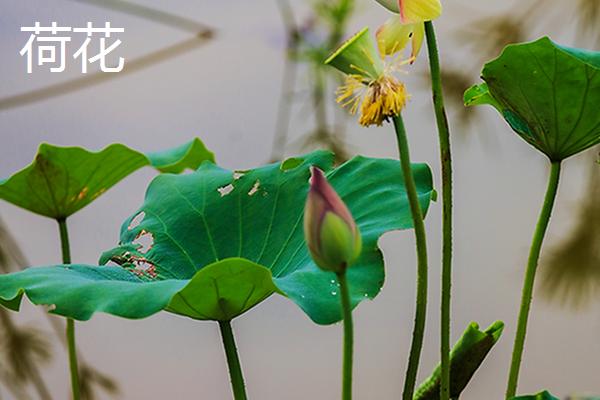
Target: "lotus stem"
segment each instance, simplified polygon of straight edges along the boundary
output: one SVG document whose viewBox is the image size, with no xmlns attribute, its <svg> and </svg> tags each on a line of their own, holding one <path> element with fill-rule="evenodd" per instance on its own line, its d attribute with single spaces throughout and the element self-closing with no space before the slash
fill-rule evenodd
<svg viewBox="0 0 600 400">
<path fill-rule="evenodd" d="M 242 370 L 232 329 L 230 321 L 219 321 L 219 325 L 229 370 L 230 377 L 233 395 L 235 400 L 246 400 L 247 398 Z"/>
<path fill-rule="evenodd" d="M 532 300 L 536 272 L 539 258 L 545 234 L 548 226 L 555 201 L 559 183 L 561 164 L 560 160 L 551 163 L 551 169 L 547 189 L 532 241 L 523 285 L 521 302 L 516 333 L 506 394 L 508 400 L 516 395 L 520 368 L 524 347 L 529 313 Z"/>
<path fill-rule="evenodd" d="M 423 344 L 427 307 L 428 266 L 426 236 L 422 213 L 416 189 L 416 185 L 411 171 L 409 147 L 404 124 L 400 114 L 393 118 L 398 145 L 400 161 L 415 232 L 417 255 L 417 277 L 416 304 L 414 324 L 411 346 L 403 393 L 403 400 L 412 400 L 414 392 L 420 357 Z"/>
<path fill-rule="evenodd" d="M 336 275 L 340 286 L 340 294 L 343 316 L 344 341 L 343 344 L 343 364 L 342 387 L 342 400 L 352 400 L 353 364 L 353 346 L 354 338 L 352 312 L 349 289 L 346 272 L 344 271 Z"/>
<path fill-rule="evenodd" d="M 438 47 L 433 23 L 429 20 L 425 25 L 426 37 L 429 59 L 433 101 L 438 131 L 440 151 L 442 183 L 442 266 L 441 289 L 441 343 L 440 347 L 441 357 L 441 377 L 440 400 L 450 400 L 450 346 L 451 300 L 452 268 L 452 210 L 453 206 L 452 191 L 452 162 L 449 126 L 445 110 Z"/>
<path fill-rule="evenodd" d="M 73 318 L 67 318 L 66 333 L 69 361 L 72 394 L 73 400 L 80 400 L 80 390 L 79 371 L 75 339 L 75 326 Z M 59 227 L 63 264 L 70 264 L 71 260 L 70 247 L 67 223 L 65 218 L 57 219 Z"/>
</svg>

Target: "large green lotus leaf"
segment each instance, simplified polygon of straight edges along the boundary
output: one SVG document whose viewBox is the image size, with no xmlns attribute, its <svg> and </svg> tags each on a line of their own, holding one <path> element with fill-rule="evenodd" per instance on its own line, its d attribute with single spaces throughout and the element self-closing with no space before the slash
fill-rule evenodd
<svg viewBox="0 0 600 400">
<path fill-rule="evenodd" d="M 322 168 L 355 217 L 363 238 L 363 254 L 349 270 L 353 305 L 377 295 L 384 281 L 383 258 L 376 241 L 386 231 L 413 227 L 398 161 L 357 157 L 337 168 L 332 168 L 333 154 L 317 151 L 305 156 L 247 171 L 228 171 L 206 161 L 196 172 L 184 175 L 160 174 L 149 186 L 143 207 L 122 225 L 120 246 L 103 254 L 101 263 L 116 262 L 120 267 L 64 266 L 31 268 L 22 272 L 0 276 L 0 296 L 6 306 L 16 309 L 24 292 L 34 304 L 54 305 L 54 312 L 78 319 L 88 319 L 95 310 L 130 318 L 140 318 L 164 310 L 202 320 L 229 320 L 243 313 L 275 292 L 287 295 L 315 321 L 322 324 L 332 323 L 341 319 L 338 289 L 334 274 L 317 269 L 305 247 L 302 224 L 311 164 Z M 431 172 L 425 164 L 415 164 L 413 169 L 423 210 L 427 210 L 433 192 Z"/>
<path fill-rule="evenodd" d="M 513 397 L 512 400 L 559 400 L 559 399 L 550 394 L 548 391 L 544 391 L 534 395 L 529 395 Z"/>
<path fill-rule="evenodd" d="M 507 46 L 498 58 L 486 64 L 482 72 L 482 77 L 486 84 L 474 86 L 465 93 L 465 105 L 490 104 L 497 109 L 517 134 L 529 143 L 544 153 L 553 161 L 559 161 L 578 153 L 600 142 L 600 114 L 597 109 L 600 102 L 600 52 L 596 52 L 559 46 L 546 37 L 534 42 Z"/>
<path fill-rule="evenodd" d="M 197 138 L 177 148 L 145 155 L 121 144 L 113 144 L 98 152 L 92 152 L 79 147 L 60 147 L 42 143 L 32 164 L 7 179 L 0 180 L 0 198 L 38 214 L 57 219 L 67 217 L 80 210 L 121 180 L 141 167 L 150 165 L 162 172 L 180 172 L 187 168 L 195 169 L 205 160 L 214 161 L 214 155 L 206 149 L 202 142 Z"/>
<path fill-rule="evenodd" d="M 499 339 L 504 327 L 504 322 L 497 321 L 484 331 L 481 331 L 477 323 L 471 323 L 453 348 L 450 354 L 450 399 L 457 399 L 468 384 L 474 374 L 483 362 L 489 352 Z M 433 372 L 418 388 L 414 396 L 414 400 L 436 400 L 440 398 L 441 371 L 441 367 L 439 364 Z"/>
<path fill-rule="evenodd" d="M 377 295 L 384 281 L 383 258 L 377 246 L 377 239 L 386 231 L 412 228 L 412 221 L 398 161 L 357 157 L 336 168 L 332 167 L 333 157 L 331 153 L 319 151 L 305 156 L 247 171 L 230 171 L 206 162 L 194 173 L 185 175 L 160 175 L 149 186 L 143 206 L 122 225 L 120 246 L 106 253 L 101 262 L 113 261 L 126 266 L 142 262 L 142 269 L 151 269 L 151 274 L 143 273 L 147 279 L 187 279 L 217 261 L 232 258 L 242 258 L 270 271 L 273 285 L 295 302 L 315 321 L 323 325 L 341 320 L 339 290 L 334 274 L 320 270 L 313 262 L 305 246 L 302 221 L 311 165 L 316 165 L 325 171 L 330 181 L 353 213 L 363 237 L 363 252 L 357 263 L 348 270 L 353 305 Z M 431 174 L 427 165 L 417 164 L 413 169 L 423 210 L 427 210 L 433 192 Z M 179 312 L 200 319 L 219 319 L 217 314 Z M 193 307 L 204 307 L 204 292 L 197 290 Z M 254 301 L 249 300 L 247 306 L 263 299 L 257 295 Z"/>
</svg>

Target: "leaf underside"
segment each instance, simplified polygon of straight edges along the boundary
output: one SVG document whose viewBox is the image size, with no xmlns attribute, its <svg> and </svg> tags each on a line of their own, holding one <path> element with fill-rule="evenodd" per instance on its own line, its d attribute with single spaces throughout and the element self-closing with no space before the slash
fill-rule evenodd
<svg viewBox="0 0 600 400">
<path fill-rule="evenodd" d="M 311 165 L 317 165 L 326 172 L 330 181 L 353 213 L 363 237 L 364 249 L 357 263 L 348 270 L 353 305 L 376 296 L 384 282 L 383 259 L 376 240 L 386 231 L 412 228 L 412 221 L 398 161 L 357 157 L 337 168 L 332 168 L 333 155 L 326 152 L 315 152 L 305 156 L 243 172 L 225 170 L 211 163 L 203 163 L 196 172 L 184 175 L 159 175 L 149 186 L 143 206 L 122 225 L 120 246 L 104 254 L 100 263 L 115 262 L 119 267 L 75 267 L 91 273 L 89 281 L 81 280 L 62 285 L 50 281 L 62 281 L 71 272 L 64 267 L 32 268 L 21 273 L 0 277 L 0 297 L 9 301 L 18 296 L 21 288 L 35 304 L 54 304 L 56 313 L 79 319 L 88 319 L 95 310 L 130 318 L 141 318 L 164 309 L 196 319 L 209 320 L 229 320 L 245 312 L 275 292 L 285 294 L 318 323 L 327 324 L 341 320 L 338 289 L 334 274 L 319 270 L 312 261 L 304 243 L 302 218 Z M 97 273 L 105 268 L 120 270 L 114 291 L 130 291 L 128 296 L 107 300 L 108 292 L 88 291 L 81 306 L 82 287 L 110 285 L 110 280 L 97 280 Z M 433 189 L 431 173 L 426 165 L 416 164 L 413 169 L 423 210 L 427 210 Z"/>
<path fill-rule="evenodd" d="M 162 172 L 180 172 L 187 168 L 195 169 L 205 160 L 214 161 L 214 155 L 206 149 L 201 141 L 197 138 L 181 146 L 171 149 L 146 155 L 121 144 L 113 144 L 95 153 L 79 147 L 60 147 L 48 144 L 41 144 L 32 164 L 8 178 L 0 181 L 0 198 L 35 213 L 55 219 L 66 218 L 89 204 L 115 184 L 143 166 L 151 166 Z"/>
<path fill-rule="evenodd" d="M 597 109 L 600 102 L 600 52 L 595 52 L 559 46 L 546 37 L 534 42 L 507 46 L 500 57 L 486 64 L 482 73 L 485 84 L 474 86 L 465 93 L 465 105 L 489 104 L 495 107 L 519 136 L 544 153 L 553 161 L 559 161 L 578 153 L 600 142 L 600 114 Z"/>
</svg>

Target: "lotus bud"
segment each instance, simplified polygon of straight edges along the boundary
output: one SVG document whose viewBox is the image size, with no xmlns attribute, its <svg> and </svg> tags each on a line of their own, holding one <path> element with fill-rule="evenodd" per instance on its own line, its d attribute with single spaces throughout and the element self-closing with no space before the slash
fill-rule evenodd
<svg viewBox="0 0 600 400">
<path fill-rule="evenodd" d="M 321 269 L 338 273 L 342 272 L 358 258 L 361 252 L 362 242 L 359 230 L 350 212 L 347 207 L 329 183 L 321 170 L 315 167 L 311 169 L 312 175 L 304 213 L 304 229 L 305 237 L 309 250 L 314 261 Z"/>
</svg>

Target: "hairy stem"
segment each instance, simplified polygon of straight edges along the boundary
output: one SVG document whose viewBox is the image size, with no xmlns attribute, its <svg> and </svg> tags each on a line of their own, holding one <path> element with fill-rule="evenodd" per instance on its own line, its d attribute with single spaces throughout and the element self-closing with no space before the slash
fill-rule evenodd
<svg viewBox="0 0 600 400">
<path fill-rule="evenodd" d="M 429 59 L 434 109 L 438 130 L 442 176 L 442 267 L 441 290 L 441 343 L 440 347 L 441 357 L 441 377 L 440 400 L 450 400 L 450 342 L 452 265 L 452 209 L 453 205 L 452 194 L 452 163 L 449 127 L 445 110 L 438 48 L 433 23 L 429 20 L 425 25 L 426 36 Z"/>
<path fill-rule="evenodd" d="M 246 400 L 247 398 L 242 370 L 230 321 L 219 321 L 219 325 L 227 361 L 228 365 L 233 394 L 235 400 Z"/>
<path fill-rule="evenodd" d="M 70 372 L 72 393 L 73 400 L 80 400 L 80 389 L 79 372 L 75 339 L 75 327 L 74 320 L 67 317 L 66 334 L 68 351 Z M 71 259 L 70 248 L 68 230 L 66 220 L 64 217 L 57 220 L 59 227 L 63 264 L 71 264 Z"/>
<path fill-rule="evenodd" d="M 340 286 L 340 293 L 343 316 L 344 337 L 343 352 L 342 398 L 342 400 L 352 400 L 353 364 L 353 345 L 354 339 L 352 313 L 348 283 L 345 271 L 337 274 L 338 281 Z"/>
<path fill-rule="evenodd" d="M 419 363 L 423 342 L 426 318 L 427 304 L 428 269 L 426 235 L 423 217 L 416 189 L 416 185 L 411 170 L 409 148 L 405 129 L 401 114 L 393 118 L 398 145 L 400 161 L 411 212 L 415 232 L 417 255 L 417 278 L 416 301 L 415 317 L 411 347 L 404 385 L 403 400 L 412 400 L 415 386 Z"/>
<path fill-rule="evenodd" d="M 524 347 L 529 313 L 532 300 L 536 271 L 543 241 L 550 219 L 558 188 L 561 166 L 561 162 L 552 162 L 548 185 L 543 204 L 538 220 L 531 245 L 522 291 L 522 295 L 516 334 L 514 343 L 509 377 L 506 394 L 506 398 L 509 399 L 516 395 L 520 368 Z"/>
</svg>

